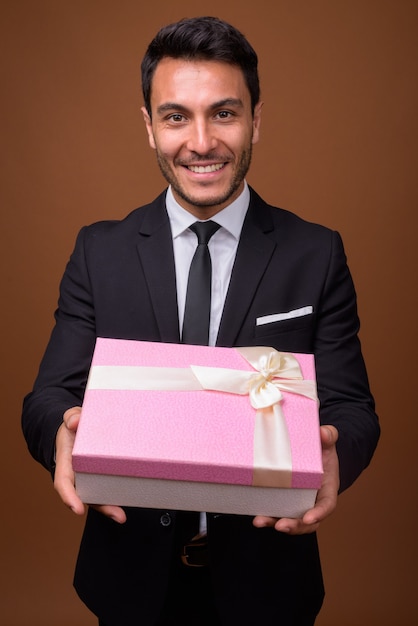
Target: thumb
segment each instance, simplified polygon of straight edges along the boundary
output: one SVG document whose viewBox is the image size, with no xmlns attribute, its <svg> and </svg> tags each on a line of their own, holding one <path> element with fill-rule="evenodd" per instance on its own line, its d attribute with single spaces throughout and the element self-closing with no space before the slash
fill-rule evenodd
<svg viewBox="0 0 418 626">
<path fill-rule="evenodd" d="M 65 424 L 68 429 L 72 431 L 76 431 L 78 427 L 79 422 L 81 413 L 81 407 L 72 407 L 65 412 L 63 417 Z"/>
<path fill-rule="evenodd" d="M 324 425 L 320 427 L 321 442 L 323 446 L 328 447 L 335 445 L 338 439 L 338 430 L 334 426 L 330 425 Z"/>
</svg>

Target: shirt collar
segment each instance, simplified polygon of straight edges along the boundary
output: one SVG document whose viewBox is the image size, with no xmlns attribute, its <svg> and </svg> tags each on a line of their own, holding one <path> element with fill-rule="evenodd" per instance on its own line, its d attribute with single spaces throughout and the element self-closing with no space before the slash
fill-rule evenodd
<svg viewBox="0 0 418 626">
<path fill-rule="evenodd" d="M 239 239 L 246 213 L 248 209 L 250 198 L 250 193 L 246 181 L 244 181 L 244 189 L 238 198 L 214 216 L 213 220 L 228 231 L 235 239 Z M 196 217 L 184 209 L 175 199 L 170 185 L 167 191 L 166 198 L 166 207 L 170 222 L 173 238 L 174 239 L 180 235 L 186 230 L 196 221 Z"/>
</svg>

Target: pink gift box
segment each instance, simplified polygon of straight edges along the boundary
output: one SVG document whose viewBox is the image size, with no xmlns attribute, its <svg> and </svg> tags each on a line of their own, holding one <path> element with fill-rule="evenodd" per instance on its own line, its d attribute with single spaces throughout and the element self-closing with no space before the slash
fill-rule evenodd
<svg viewBox="0 0 418 626">
<path fill-rule="evenodd" d="M 313 506 L 322 478 L 322 461 L 316 393 L 314 359 L 312 355 L 279 353 L 271 348 L 228 348 L 171 344 L 98 338 L 94 354 L 73 452 L 73 465 L 76 475 L 76 490 L 85 503 L 204 511 L 238 514 L 297 517 Z M 295 365 L 300 377 L 293 379 Z"/>
</svg>

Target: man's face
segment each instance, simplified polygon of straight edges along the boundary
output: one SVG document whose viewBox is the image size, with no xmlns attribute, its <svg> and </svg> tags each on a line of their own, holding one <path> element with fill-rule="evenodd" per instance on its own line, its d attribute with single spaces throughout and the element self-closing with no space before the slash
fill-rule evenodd
<svg viewBox="0 0 418 626">
<path fill-rule="evenodd" d="M 233 201 L 242 191 L 246 174 L 250 165 L 252 146 L 259 138 L 261 103 L 257 105 L 252 116 L 250 95 L 242 72 L 238 67 L 217 61 L 189 61 L 181 59 L 164 58 L 157 66 L 152 82 L 151 99 L 152 121 L 144 108 L 142 108 L 151 147 L 155 149 L 161 171 L 172 188 L 177 201 L 187 210 L 200 219 L 208 219 Z"/>
</svg>

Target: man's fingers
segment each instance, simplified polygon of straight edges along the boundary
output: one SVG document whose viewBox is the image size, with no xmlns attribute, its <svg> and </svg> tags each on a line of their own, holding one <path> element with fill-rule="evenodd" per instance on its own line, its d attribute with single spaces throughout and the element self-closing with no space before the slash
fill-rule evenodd
<svg viewBox="0 0 418 626">
<path fill-rule="evenodd" d="M 269 527 L 273 527 L 276 522 L 277 522 L 278 518 L 269 517 L 265 516 L 255 516 L 253 520 L 253 525 L 257 527 L 258 528 Z"/>
<path fill-rule="evenodd" d="M 77 494 L 74 485 L 74 474 L 72 466 L 72 451 L 74 442 L 76 425 L 79 418 L 79 412 L 71 409 L 66 412 L 64 421 L 57 432 L 56 441 L 56 465 L 54 479 L 54 487 L 57 492 L 66 506 L 68 506 L 75 514 L 80 515 L 84 514 L 84 506 Z M 75 428 L 74 430 L 70 430 L 67 425 L 68 420 Z M 74 411 L 69 415 L 67 414 L 71 411 Z"/>
<path fill-rule="evenodd" d="M 322 445 L 326 447 L 331 447 L 337 443 L 338 437 L 338 430 L 334 426 L 330 425 L 325 425 L 320 427 L 320 431 L 321 441 Z"/>
<path fill-rule="evenodd" d="M 79 423 L 81 412 L 81 407 L 73 407 L 64 412 L 63 420 L 67 428 L 71 431 L 76 431 Z"/>
<path fill-rule="evenodd" d="M 124 510 L 120 507 L 111 505 L 89 505 L 93 508 L 104 515 L 110 518 L 117 523 L 122 524 L 126 522 L 126 514 Z"/>
</svg>

